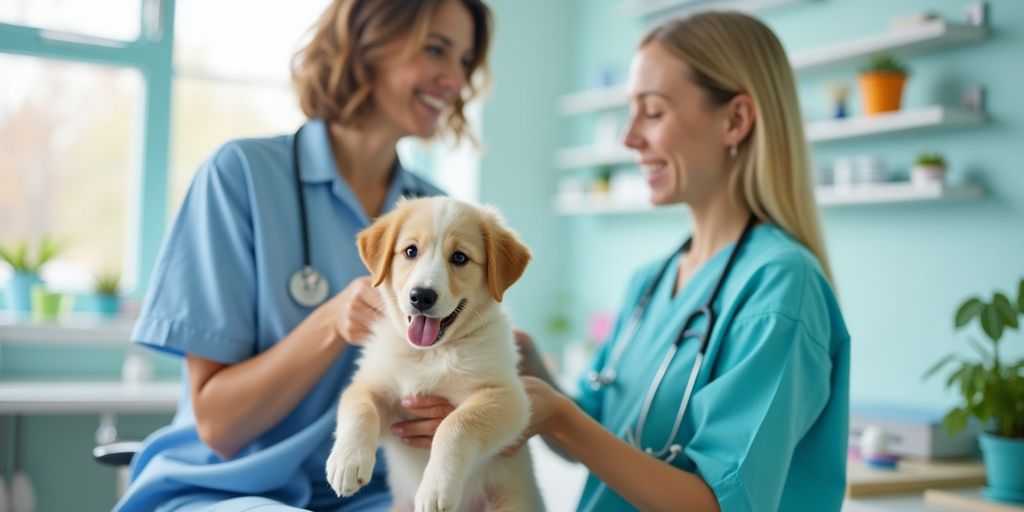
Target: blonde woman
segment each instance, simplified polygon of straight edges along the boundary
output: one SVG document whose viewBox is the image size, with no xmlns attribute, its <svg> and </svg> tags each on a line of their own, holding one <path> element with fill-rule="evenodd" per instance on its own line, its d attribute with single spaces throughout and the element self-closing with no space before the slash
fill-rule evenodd
<svg viewBox="0 0 1024 512">
<path fill-rule="evenodd" d="M 652 511 L 839 511 L 844 493 L 847 428 L 849 337 L 833 292 L 808 171 L 808 159 L 792 72 L 780 43 L 765 25 L 739 13 L 706 13 L 661 25 L 644 38 L 632 61 L 629 88 L 633 110 L 625 139 L 644 171 L 653 204 L 686 203 L 691 214 L 687 241 L 677 252 L 638 271 L 626 295 L 624 311 L 612 339 L 600 352 L 574 401 L 556 391 L 526 336 L 521 340 L 526 356 L 526 378 L 533 402 L 533 421 L 528 433 L 538 433 L 565 454 L 587 466 L 591 473 L 578 506 L 581 511 L 647 510 Z"/>
<path fill-rule="evenodd" d="M 151 435 L 133 462 L 133 483 L 116 511 L 193 510 L 283 510 L 378 511 L 392 507 L 382 467 L 362 491 L 348 500 L 337 497 L 326 481 L 325 468 L 335 422 L 337 398 L 354 373 L 358 345 L 368 332 L 380 296 L 370 286 L 356 250 L 355 235 L 374 218 L 392 208 L 401 195 L 437 195 L 438 189 L 406 171 L 396 157 L 396 143 L 405 136 L 431 137 L 440 130 L 458 137 L 466 129 L 462 106 L 474 95 L 474 75 L 484 72 L 491 30 L 491 11 L 479 0 L 336 0 L 326 9 L 309 43 L 295 58 L 294 76 L 302 109 L 310 119 L 296 133 L 277 137 L 231 141 L 222 146 L 200 168 L 165 243 L 132 340 L 185 358 L 187 386 L 173 424 Z M 411 414 L 433 416 L 447 411 L 412 409 Z"/>
</svg>

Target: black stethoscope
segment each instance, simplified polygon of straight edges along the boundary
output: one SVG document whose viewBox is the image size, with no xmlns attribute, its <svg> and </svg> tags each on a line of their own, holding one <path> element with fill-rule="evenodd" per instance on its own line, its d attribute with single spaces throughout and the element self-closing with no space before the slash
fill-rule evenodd
<svg viewBox="0 0 1024 512">
<path fill-rule="evenodd" d="M 731 252 L 723 270 L 706 302 L 689 314 L 663 360 L 649 388 L 638 419 L 635 432 L 631 426 L 626 433 L 626 441 L 646 453 L 670 463 L 682 450 L 681 445 L 673 442 L 679 430 L 705 356 L 716 320 L 716 316 L 713 305 L 722 286 L 731 271 L 737 255 L 746 242 L 756 222 L 756 217 L 751 215 L 743 231 Z M 654 398 L 671 363 L 683 340 L 690 337 L 699 337 L 700 343 L 688 381 L 680 402 L 672 429 L 663 447 L 656 451 L 643 445 L 643 432 Z M 615 340 L 615 347 L 608 363 L 599 371 L 590 372 L 587 378 L 592 389 L 597 390 L 615 383 L 620 362 L 624 352 L 635 336 L 647 307 L 662 279 L 673 262 L 676 255 L 684 253 L 692 242 L 689 238 L 663 265 L 652 282 L 647 287 L 631 313 L 623 332 L 626 338 Z M 702 334 L 690 328 L 694 321 L 702 315 L 707 318 L 707 325 Z"/>
<path fill-rule="evenodd" d="M 325 301 L 329 293 L 330 286 L 327 278 L 312 266 L 309 245 L 309 238 L 307 212 L 301 175 L 299 152 L 299 136 L 305 124 L 293 134 L 292 149 L 293 172 L 296 188 L 302 234 L 303 266 L 292 274 L 288 282 L 288 288 L 291 298 L 298 304 L 304 307 L 316 307 Z M 407 188 L 402 189 L 402 195 L 410 198 L 423 197 L 430 195 L 419 188 Z"/>
</svg>

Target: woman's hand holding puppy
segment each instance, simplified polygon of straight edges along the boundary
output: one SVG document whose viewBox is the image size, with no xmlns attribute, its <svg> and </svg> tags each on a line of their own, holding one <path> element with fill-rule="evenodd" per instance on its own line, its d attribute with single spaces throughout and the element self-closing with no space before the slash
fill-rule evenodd
<svg viewBox="0 0 1024 512">
<path fill-rule="evenodd" d="M 418 448 L 429 449 L 434 435 L 444 418 L 448 416 L 456 408 L 444 398 L 436 396 L 425 395 L 402 398 L 402 405 L 405 411 L 417 419 L 392 424 L 391 432 L 401 438 L 402 442 L 410 446 Z"/>
</svg>

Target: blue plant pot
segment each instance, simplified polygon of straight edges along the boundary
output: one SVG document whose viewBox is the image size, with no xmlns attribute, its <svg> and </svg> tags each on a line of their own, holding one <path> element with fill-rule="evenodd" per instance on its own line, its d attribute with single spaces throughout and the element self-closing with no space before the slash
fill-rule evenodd
<svg viewBox="0 0 1024 512">
<path fill-rule="evenodd" d="M 42 283 L 41 278 L 36 274 L 28 274 L 19 272 L 15 272 L 11 277 L 7 283 L 6 290 L 6 305 L 9 311 L 16 315 L 28 315 L 31 311 L 31 291 L 33 286 Z"/>
<path fill-rule="evenodd" d="M 1001 501 L 1024 503 L 1024 439 L 1009 438 L 985 432 L 978 437 L 983 456 L 987 479 L 986 495 Z"/>
<path fill-rule="evenodd" d="M 93 299 L 94 309 L 98 316 L 105 317 L 115 317 L 119 315 L 120 311 L 120 297 L 116 295 L 108 295 L 96 294 Z"/>
</svg>

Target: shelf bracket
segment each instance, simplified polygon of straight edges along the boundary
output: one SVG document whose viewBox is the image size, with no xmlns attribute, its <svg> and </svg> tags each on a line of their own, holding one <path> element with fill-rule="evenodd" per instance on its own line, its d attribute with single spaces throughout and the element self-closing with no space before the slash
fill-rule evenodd
<svg viewBox="0 0 1024 512">
<path fill-rule="evenodd" d="M 987 22 L 987 7 L 985 2 L 971 2 L 966 5 L 963 12 L 964 20 L 968 25 L 977 26 L 985 26 Z"/>
<path fill-rule="evenodd" d="M 985 93 L 984 88 L 980 85 L 973 85 L 975 86 L 966 87 L 961 91 L 960 102 L 961 107 L 962 107 L 973 112 L 983 113 L 985 105 Z"/>
</svg>

